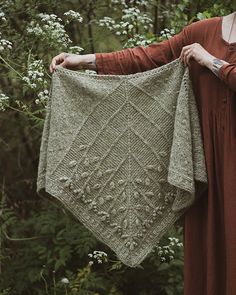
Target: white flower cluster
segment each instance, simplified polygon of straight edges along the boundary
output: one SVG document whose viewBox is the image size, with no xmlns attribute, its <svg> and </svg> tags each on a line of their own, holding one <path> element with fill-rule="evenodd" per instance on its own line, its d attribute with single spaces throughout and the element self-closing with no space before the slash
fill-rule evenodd
<svg viewBox="0 0 236 295">
<path fill-rule="evenodd" d="M 169 30 L 170 29 L 166 28 L 160 32 L 161 37 L 163 38 L 163 37 L 168 39 L 174 35 L 175 35 L 176 32 L 175 31 L 173 28 Z"/>
<path fill-rule="evenodd" d="M 2 35 L 0 31 L 0 52 L 3 51 L 7 50 L 11 50 L 12 48 L 12 42 L 11 42 L 7 40 L 2 38 L 1 35 Z"/>
<path fill-rule="evenodd" d="M 169 260 L 173 260 L 175 252 L 173 248 L 176 247 L 183 247 L 183 243 L 178 240 L 180 239 L 173 237 L 168 237 L 168 238 L 170 241 L 168 245 L 162 246 L 157 246 L 158 252 L 159 257 L 160 255 L 160 260 L 163 262 L 165 262 Z"/>
<path fill-rule="evenodd" d="M 146 0 L 130 0 L 129 3 L 129 5 L 135 2 L 136 7 L 137 5 L 140 6 L 138 5 L 146 6 L 148 5 L 148 1 Z M 129 6 L 127 5 L 125 0 L 111 0 L 111 3 L 114 4 L 124 5 L 125 7 Z"/>
<path fill-rule="evenodd" d="M 2 21 L 6 21 L 5 14 L 3 11 L 0 11 L 0 20 Z"/>
<path fill-rule="evenodd" d="M 126 7 L 126 3 L 125 0 L 111 0 L 111 3 L 114 4 L 118 4 L 125 5 Z"/>
<path fill-rule="evenodd" d="M 63 25 L 61 23 L 62 21 L 63 20 L 54 14 L 39 13 L 38 16 L 40 20 L 37 22 L 34 20 L 31 21 L 29 25 L 26 29 L 27 33 L 30 34 L 40 37 L 44 39 L 47 39 L 54 42 L 54 44 L 57 44 L 63 47 L 67 47 L 72 42 L 69 37 L 65 30 Z"/>
<path fill-rule="evenodd" d="M 43 21 L 47 23 L 47 22 L 54 21 L 52 22 L 58 21 L 62 21 L 62 19 L 57 16 L 58 15 L 53 14 L 39 13 L 38 15 L 41 19 Z"/>
<path fill-rule="evenodd" d="M 125 43 L 123 47 L 126 48 L 130 48 L 136 46 L 147 46 L 147 45 L 152 43 L 152 41 L 146 38 L 146 36 L 138 34 L 134 34 L 133 37 L 134 38 L 129 38 L 127 42 Z"/>
<path fill-rule="evenodd" d="M 15 7 L 16 3 L 15 4 L 15 0 L 5 0 L 0 2 L 1 8 L 2 9 L 9 9 L 11 7 Z"/>
<path fill-rule="evenodd" d="M 82 21 L 83 23 L 83 18 L 79 12 L 76 12 L 72 10 L 70 10 L 64 13 L 64 15 L 68 17 L 67 18 L 68 20 L 67 22 L 68 24 L 69 20 L 75 20 L 81 23 Z"/>
<path fill-rule="evenodd" d="M 131 4 L 135 2 L 135 5 L 146 6 L 147 6 L 149 1 L 147 0 L 130 0 L 130 4 Z"/>
<path fill-rule="evenodd" d="M 9 97 L 3 93 L 0 93 L 0 109 L 1 111 L 5 111 L 6 109 L 7 104 L 8 106 L 9 101 Z"/>
<path fill-rule="evenodd" d="M 123 12 L 124 14 L 122 18 L 124 19 L 128 18 L 131 19 L 139 16 L 140 14 L 140 9 L 139 9 L 136 7 L 130 7 L 126 9 L 123 9 Z"/>
<path fill-rule="evenodd" d="M 106 263 L 107 259 L 107 254 L 105 252 L 101 251 L 95 251 L 97 250 L 93 251 L 93 253 L 89 253 L 88 256 L 91 258 L 95 258 L 93 259 L 97 260 L 98 263 L 102 263 L 104 260 Z M 94 263 L 94 261 L 90 260 L 89 263 L 89 265 L 93 265 Z"/>
<path fill-rule="evenodd" d="M 123 10 L 123 14 L 122 19 L 125 20 L 129 20 L 130 23 L 130 21 L 137 22 L 139 24 L 143 24 L 145 29 L 145 25 L 145 24 L 150 26 L 152 24 L 152 20 L 147 14 L 143 13 L 141 13 L 140 9 L 136 7 L 132 7 Z M 146 27 L 147 29 L 148 27 L 148 26 Z"/>
<path fill-rule="evenodd" d="M 46 89 L 38 93 L 38 97 L 39 98 L 35 99 L 35 103 L 37 104 L 46 102 L 49 98 L 49 91 Z"/>
<path fill-rule="evenodd" d="M 85 49 L 79 46 L 70 46 L 68 51 L 75 54 L 79 54 L 82 50 L 83 52 L 84 50 Z"/>
<path fill-rule="evenodd" d="M 130 33 L 132 34 L 133 32 L 134 27 L 138 25 L 142 25 L 144 29 L 147 29 L 153 26 L 152 23 L 152 19 L 145 14 L 146 13 L 141 13 L 141 11 L 136 7 L 132 7 L 130 8 L 122 9 L 123 13 L 120 23 L 116 23 L 113 19 L 109 17 L 105 17 L 97 22 L 99 26 L 106 26 L 110 31 L 114 31 L 116 35 L 126 35 Z"/>
<path fill-rule="evenodd" d="M 21 79 L 24 81 L 33 89 L 37 88 L 37 85 L 40 84 L 45 84 L 46 82 L 44 79 L 44 73 L 43 61 L 41 60 L 35 60 L 29 64 L 28 67 L 27 72 L 27 76 L 25 76 Z"/>
<path fill-rule="evenodd" d="M 104 17 L 104 18 L 99 20 L 99 25 L 102 26 L 107 26 L 109 29 L 110 25 L 114 25 L 115 23 L 115 22 L 112 18 L 108 17 Z"/>
<path fill-rule="evenodd" d="M 61 282 L 65 284 L 69 284 L 69 280 L 65 277 L 61 279 Z"/>
<path fill-rule="evenodd" d="M 179 239 L 174 237 L 168 237 L 169 241 L 170 239 L 170 244 L 171 246 L 175 246 L 175 245 L 179 247 L 183 247 L 183 243 L 178 241 L 180 240 Z"/>
</svg>

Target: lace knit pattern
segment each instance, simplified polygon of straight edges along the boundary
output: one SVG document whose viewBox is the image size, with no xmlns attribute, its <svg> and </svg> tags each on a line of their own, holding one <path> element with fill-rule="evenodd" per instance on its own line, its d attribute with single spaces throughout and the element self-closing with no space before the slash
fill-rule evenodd
<svg viewBox="0 0 236 295">
<path fill-rule="evenodd" d="M 195 199 L 195 180 L 207 185 L 207 176 L 198 113 L 189 75 L 189 70 L 178 58 L 170 63 L 148 71 L 127 75 L 98 75 L 66 69 L 58 65 L 52 75 L 50 95 L 46 110 L 46 115 L 41 142 L 37 184 L 38 195 L 52 199 L 68 210 L 102 242 L 109 246 L 123 263 L 131 267 L 139 265 L 149 254 L 168 230 L 193 203 Z"/>
</svg>

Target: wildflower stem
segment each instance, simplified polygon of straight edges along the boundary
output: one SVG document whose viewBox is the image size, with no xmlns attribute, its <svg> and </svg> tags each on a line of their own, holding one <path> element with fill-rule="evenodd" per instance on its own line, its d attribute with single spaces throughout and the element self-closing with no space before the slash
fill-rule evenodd
<svg viewBox="0 0 236 295">
<path fill-rule="evenodd" d="M 40 273 L 40 275 L 43 280 L 45 284 L 46 294 L 48 294 L 49 295 L 48 290 L 47 282 L 44 277 L 43 274 L 43 270 L 41 270 Z"/>
<path fill-rule="evenodd" d="M 8 107 L 16 111 L 23 113 L 25 115 L 29 116 L 30 119 L 35 120 L 33 119 L 40 121 L 42 121 L 43 123 L 44 119 L 42 119 L 34 115 L 32 115 L 34 114 L 28 111 L 23 111 L 19 109 L 13 107 L 9 105 L 6 107 Z"/>
<path fill-rule="evenodd" d="M 2 231 L 5 236 L 7 240 L 12 241 L 20 241 L 33 240 L 43 238 L 45 238 L 45 236 L 37 236 L 21 238 L 13 238 L 9 236 L 5 230 L 2 230 Z"/>
<path fill-rule="evenodd" d="M 66 294 L 67 295 L 68 295 L 67 288 L 65 284 L 64 286 Z"/>
<path fill-rule="evenodd" d="M 53 284 L 54 292 L 53 290 L 54 295 L 56 295 L 56 286 L 55 275 L 55 271 L 53 271 Z"/>
<path fill-rule="evenodd" d="M 109 258 L 107 261 L 111 262 L 115 262 L 116 263 L 121 261 L 118 260 L 113 260 Z"/>
<path fill-rule="evenodd" d="M 48 73 L 47 71 L 46 74 L 50 79 L 51 77 L 52 76 L 48 74 Z"/>
<path fill-rule="evenodd" d="M 9 105 L 7 107 L 19 112 L 24 113 L 22 114 L 27 114 L 27 112 L 25 112 L 19 109 L 13 107 Z"/>
<path fill-rule="evenodd" d="M 18 75 L 22 78 L 24 77 L 10 65 L 0 54 L 0 59 L 11 69 Z"/>
</svg>

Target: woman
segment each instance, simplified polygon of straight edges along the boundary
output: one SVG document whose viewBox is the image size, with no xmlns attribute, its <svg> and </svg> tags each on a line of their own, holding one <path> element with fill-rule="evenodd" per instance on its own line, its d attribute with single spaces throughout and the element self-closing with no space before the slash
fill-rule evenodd
<svg viewBox="0 0 236 295">
<path fill-rule="evenodd" d="M 191 78 L 199 112 L 203 138 L 208 176 L 208 188 L 187 212 L 184 217 L 184 295 L 236 295 L 236 289 L 236 184 L 236 84 L 236 12 L 222 17 L 215 17 L 195 22 L 183 28 L 181 32 L 167 40 L 144 47 L 140 46 L 109 53 L 101 53 L 82 55 L 75 55 L 62 53 L 54 57 L 50 65 L 50 72 L 54 71 L 56 63 L 70 69 L 78 69 L 82 68 L 95 69 L 100 74 L 129 74 L 149 70 L 170 62 L 179 57 L 184 64 L 189 66 Z"/>
</svg>

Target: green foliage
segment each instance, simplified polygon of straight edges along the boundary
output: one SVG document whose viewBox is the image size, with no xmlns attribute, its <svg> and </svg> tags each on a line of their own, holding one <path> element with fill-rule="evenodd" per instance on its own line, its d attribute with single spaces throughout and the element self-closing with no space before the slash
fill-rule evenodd
<svg viewBox="0 0 236 295">
<path fill-rule="evenodd" d="M 204 19 L 206 18 L 210 18 L 216 16 L 221 16 L 229 14 L 231 11 L 231 9 L 224 4 L 220 3 L 214 3 L 213 6 L 210 7 L 202 12 L 197 13 L 197 15 L 196 16 L 198 20 Z"/>
<path fill-rule="evenodd" d="M 108 264 L 100 267 L 94 260 L 92 272 L 88 262 L 88 253 L 97 248 L 104 248 L 80 223 L 74 221 L 68 212 L 62 212 L 62 210 L 44 201 L 36 210 L 31 210 L 28 218 L 19 222 L 14 213 L 7 205 L 5 201 L 1 204 L 2 222 L 1 230 L 5 236 L 4 242 L 5 246 L 5 251 L 1 260 L 4 264 L 4 272 L 0 282 L 2 287 L 5 288 L 9 285 L 15 287 L 10 294 L 23 294 L 30 286 L 34 287 L 34 294 L 45 294 L 42 287 L 45 283 L 45 290 L 49 295 L 57 289 L 57 294 L 63 294 L 63 285 L 59 279 L 65 275 L 71 283 L 67 286 L 69 294 L 106 294 L 111 294 L 110 289 L 115 294 L 122 294 L 120 290 L 122 279 L 124 280 L 128 273 L 130 278 L 134 279 L 137 273 L 134 269 L 132 276 L 130 270 L 119 261 L 110 259 L 113 254 L 110 250 L 105 248 L 109 256 Z M 179 273 L 178 280 L 181 276 L 182 263 L 176 264 L 177 260 L 162 266 L 162 268 L 156 251 L 145 262 L 144 266 L 137 269 L 137 271 L 141 271 L 146 274 L 153 269 L 158 270 L 152 275 L 156 286 L 155 288 L 171 289 L 175 288 L 179 283 L 181 289 L 182 280 L 176 281 L 170 279 L 168 284 L 165 288 L 166 280 L 166 275 L 165 270 L 174 276 L 175 270 Z M 182 248 L 175 248 L 176 256 L 181 257 Z M 160 281 L 158 281 L 158 271 L 160 271 Z M 163 248 L 167 244 L 163 239 Z M 146 289 L 153 289 L 152 285 Z M 31 233 L 29 238 L 26 233 Z M 5 263 L 4 257 L 9 263 Z M 125 282 L 128 286 L 129 281 Z M 114 271 L 116 275 L 114 279 Z M 56 273 L 57 282 L 55 278 Z"/>
<path fill-rule="evenodd" d="M 195 1 L 195 2 L 188 0 L 181 0 L 176 3 L 171 3 L 170 7 L 164 5 L 163 13 L 169 16 L 166 23 L 167 34 L 164 32 L 162 36 L 159 36 L 158 40 L 166 39 L 177 33 L 181 31 L 183 27 L 195 21 L 201 20 L 206 18 L 210 18 L 215 16 L 219 16 L 226 15 L 230 13 L 234 10 L 232 2 L 228 1 L 223 2 L 221 1 Z M 172 32 L 168 29 L 167 28 L 171 28 Z"/>
<path fill-rule="evenodd" d="M 171 1 L 150 1 L 140 0 L 132 1 L 112 0 L 80 1 L 70 0 L 66 1 L 44 0 L 8 0 L 0 2 L 0 73 L 1 87 L 0 91 L 1 157 L 0 173 L 2 177 L 0 207 L 0 295 L 64 295 L 98 295 L 102 294 L 117 295 L 135 294 L 140 295 L 173 295 L 183 294 L 183 247 L 182 242 L 183 234 L 181 225 L 174 226 L 138 268 L 129 268 L 119 261 L 113 252 L 105 245 L 101 243 L 68 211 L 54 202 L 40 198 L 36 193 L 36 181 L 40 139 L 42 131 L 51 78 L 48 69 L 52 57 L 63 51 L 79 54 L 83 51 L 87 53 L 117 50 L 123 48 L 149 44 L 156 41 L 166 39 L 180 31 L 186 25 L 197 20 L 230 13 L 234 10 L 232 1 L 208 1 L 198 0 L 194 2 L 189 0 Z"/>
<path fill-rule="evenodd" d="M 24 292 L 32 286 L 34 290 L 32 294 L 52 294 L 56 290 L 57 294 L 63 294 L 66 285 L 68 294 L 124 294 L 125 290 L 123 286 L 124 280 L 127 289 L 130 281 L 126 280 L 127 276 L 133 281 L 138 272 L 141 277 L 144 273 L 148 280 L 148 272 L 153 273 L 151 277 L 156 288 L 166 289 L 173 289 L 179 284 L 181 289 L 182 279 L 181 269 L 184 264 L 176 263 L 181 256 L 182 248 L 175 245 L 175 254 L 179 258 L 168 263 L 168 269 L 160 262 L 157 250 L 147 258 L 144 264 L 139 268 L 131 270 L 119 261 L 112 257 L 114 253 L 104 245 L 99 243 L 89 231 L 84 228 L 82 224 L 76 222 L 69 212 L 63 211 L 55 206 L 45 201 L 37 206 L 37 210 L 31 210 L 27 219 L 19 221 L 15 216 L 11 209 L 7 207 L 5 201 L 1 208 L 3 215 L 3 223 L 2 227 L 6 233 L 4 241 L 5 245 L 5 250 L 4 257 L 11 263 L 4 263 L 4 258 L 1 260 L 4 264 L 4 272 L 1 278 L 0 285 L 5 289 L 10 286 L 15 286 L 12 290 L 11 294 L 25 294 Z M 100 264 L 93 260 L 93 265 L 89 264 L 88 252 L 89 253 L 98 248 L 105 250 L 109 257 L 106 263 Z M 154 287 L 151 283 L 146 285 L 146 291 L 151 291 Z M 63 284 L 60 279 L 66 277 L 69 281 L 68 285 Z M 166 285 L 166 277 L 168 271 L 168 288 Z M 179 272 L 179 278 L 174 275 L 176 270 Z M 142 291 L 138 288 L 145 288 L 142 286 L 138 286 L 137 292 Z M 163 240 L 163 247 L 167 242 Z"/>
</svg>

